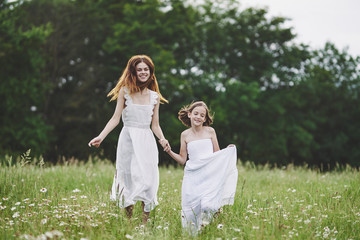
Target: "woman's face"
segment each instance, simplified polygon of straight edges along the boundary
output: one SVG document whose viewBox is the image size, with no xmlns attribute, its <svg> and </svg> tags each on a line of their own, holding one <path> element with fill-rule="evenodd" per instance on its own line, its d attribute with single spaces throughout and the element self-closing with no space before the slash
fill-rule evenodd
<svg viewBox="0 0 360 240">
<path fill-rule="evenodd" d="M 150 75 L 150 69 L 148 65 L 143 62 L 141 62 L 136 65 L 136 69 L 137 79 L 141 82 L 145 82 L 149 79 Z"/>
</svg>

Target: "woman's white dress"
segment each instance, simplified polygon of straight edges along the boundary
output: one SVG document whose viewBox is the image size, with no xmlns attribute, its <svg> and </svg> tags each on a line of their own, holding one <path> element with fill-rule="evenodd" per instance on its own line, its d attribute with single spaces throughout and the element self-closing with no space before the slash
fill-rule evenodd
<svg viewBox="0 0 360 240">
<path fill-rule="evenodd" d="M 184 176 L 182 186 L 182 226 L 195 234 L 203 225 L 209 224 L 214 214 L 224 205 L 233 205 L 238 175 L 238 171 L 236 166 L 237 158 L 236 147 L 229 147 L 213 153 L 213 145 L 211 139 L 201 139 L 187 143 L 187 150 L 189 157 L 184 170 Z"/>
<path fill-rule="evenodd" d="M 155 92 L 150 90 L 150 104 L 146 105 L 134 104 L 127 89 L 125 89 L 125 107 L 122 113 L 123 126 L 118 141 L 116 160 L 116 171 L 113 182 L 110 199 L 115 201 L 119 201 L 119 206 L 123 208 L 135 204 L 138 200 L 145 203 L 144 211 L 149 212 L 158 204 L 157 199 L 157 194 L 159 183 L 158 158 L 158 150 L 155 138 L 150 127 L 154 108 L 158 101 L 159 95 Z"/>
</svg>

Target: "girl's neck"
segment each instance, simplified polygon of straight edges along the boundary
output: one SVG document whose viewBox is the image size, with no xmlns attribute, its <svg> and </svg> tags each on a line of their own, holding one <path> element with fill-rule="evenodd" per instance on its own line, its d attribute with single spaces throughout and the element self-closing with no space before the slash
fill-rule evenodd
<svg viewBox="0 0 360 240">
<path fill-rule="evenodd" d="M 191 131 L 195 134 L 200 133 L 204 130 L 204 126 L 202 125 L 198 126 L 191 126 Z"/>
</svg>

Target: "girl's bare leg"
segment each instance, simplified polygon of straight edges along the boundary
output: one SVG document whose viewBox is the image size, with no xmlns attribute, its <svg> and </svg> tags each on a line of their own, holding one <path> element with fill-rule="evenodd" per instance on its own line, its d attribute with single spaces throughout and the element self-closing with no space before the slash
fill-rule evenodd
<svg viewBox="0 0 360 240">
<path fill-rule="evenodd" d="M 125 208 L 127 217 L 130 218 L 132 217 L 134 205 L 131 205 Z"/>
<path fill-rule="evenodd" d="M 146 224 L 149 218 L 150 212 L 145 212 L 144 209 L 145 205 L 143 201 L 142 203 L 143 211 L 143 224 Z"/>
</svg>

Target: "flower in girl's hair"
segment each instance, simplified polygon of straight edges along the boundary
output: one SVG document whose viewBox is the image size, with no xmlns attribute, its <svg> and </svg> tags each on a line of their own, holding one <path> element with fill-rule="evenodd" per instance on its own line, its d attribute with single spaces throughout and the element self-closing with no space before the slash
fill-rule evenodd
<svg viewBox="0 0 360 240">
<path fill-rule="evenodd" d="M 47 189 L 45 188 L 41 188 L 40 191 L 41 192 L 45 193 L 46 191 L 47 193 Z"/>
</svg>

